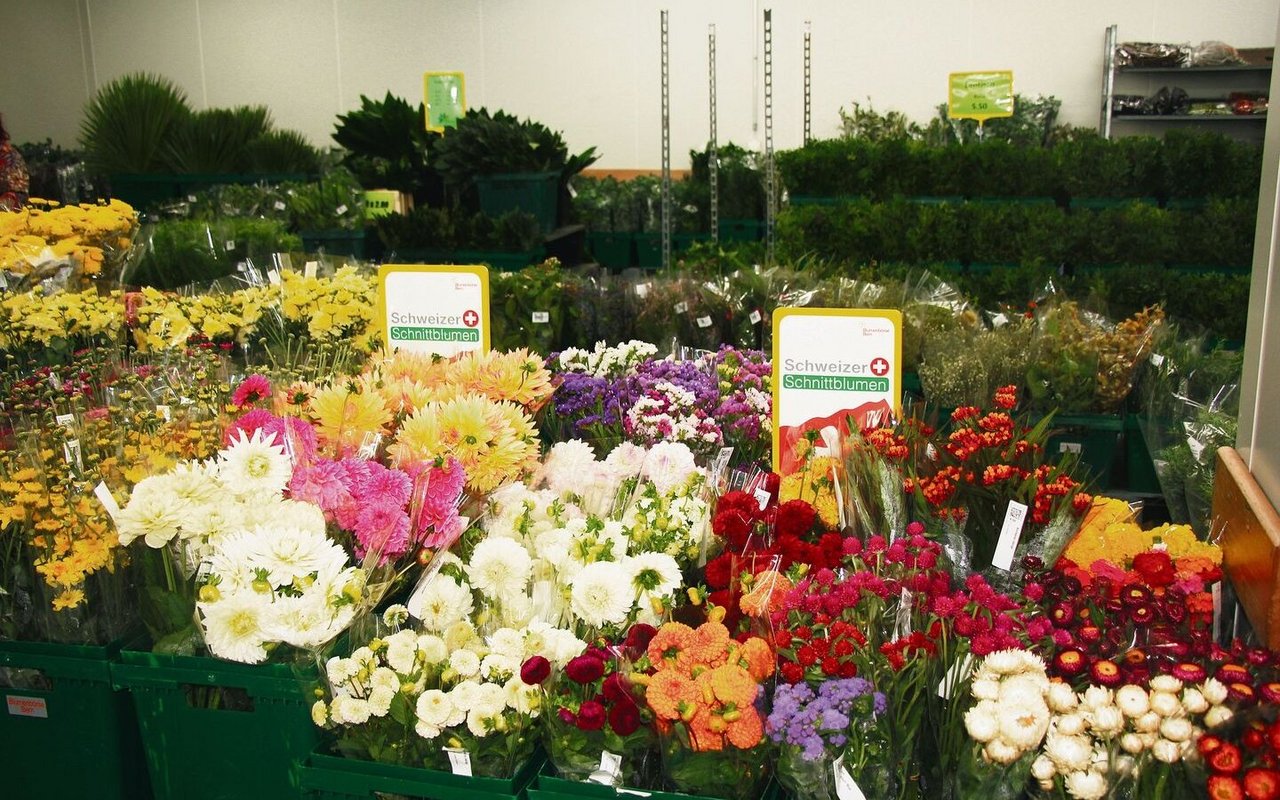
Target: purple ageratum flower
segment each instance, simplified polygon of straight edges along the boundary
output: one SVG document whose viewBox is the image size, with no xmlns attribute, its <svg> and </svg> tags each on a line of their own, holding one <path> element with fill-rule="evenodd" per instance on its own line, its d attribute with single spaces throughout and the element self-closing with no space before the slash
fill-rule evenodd
<svg viewBox="0 0 1280 800">
<path fill-rule="evenodd" d="M 877 716 L 884 713 L 887 702 L 884 694 L 874 691 L 870 682 L 861 677 L 823 682 L 816 693 L 804 683 L 778 686 L 773 695 L 773 709 L 766 720 L 766 732 L 774 742 L 800 748 L 804 759 L 812 761 L 822 758 L 829 748 L 839 747 L 846 743 L 859 713 L 865 713 L 864 701 L 870 697 L 872 713 Z"/>
</svg>

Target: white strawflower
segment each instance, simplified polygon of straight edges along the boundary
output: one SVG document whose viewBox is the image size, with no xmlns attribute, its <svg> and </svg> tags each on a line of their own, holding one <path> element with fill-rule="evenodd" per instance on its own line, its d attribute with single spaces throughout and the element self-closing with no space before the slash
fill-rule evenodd
<svg viewBox="0 0 1280 800">
<path fill-rule="evenodd" d="M 1050 717 L 1048 707 L 1042 702 L 1018 705 L 1002 705 L 1000 713 L 1000 737 L 1020 751 L 1026 751 L 1038 746 L 1047 732 Z"/>
<path fill-rule="evenodd" d="M 1000 722 L 998 716 L 998 707 L 993 701 L 981 701 L 966 712 L 964 719 L 966 729 L 972 739 L 982 743 L 991 742 L 1000 732 Z"/>
<path fill-rule="evenodd" d="M 269 442 L 265 437 L 263 431 L 259 429 L 250 436 L 239 430 L 227 449 L 220 451 L 218 458 L 218 476 L 224 486 L 236 495 L 245 496 L 278 495 L 287 485 L 292 473 L 291 464 L 283 446 Z"/>
<path fill-rule="evenodd" d="M 462 678 L 471 678 L 478 674 L 480 667 L 480 659 L 474 652 L 461 648 L 450 653 L 448 666 Z"/>
<path fill-rule="evenodd" d="M 1183 691 L 1182 700 L 1182 705 L 1185 711 L 1192 714 L 1203 714 L 1211 706 L 1201 690 L 1195 687 L 1189 687 Z"/>
<path fill-rule="evenodd" d="M 1171 764 L 1180 761 L 1182 756 L 1182 749 L 1181 744 L 1162 738 L 1157 740 L 1151 749 L 1154 757 L 1161 762 Z"/>
<path fill-rule="evenodd" d="M 1092 754 L 1092 747 L 1089 739 L 1082 736 L 1068 736 L 1056 734 L 1051 732 L 1046 739 L 1044 750 L 1045 754 L 1052 760 L 1060 772 L 1068 772 L 1082 770 L 1088 767 Z"/>
<path fill-rule="evenodd" d="M 1158 712 L 1151 710 L 1134 720 L 1133 724 L 1136 731 L 1142 733 L 1152 733 L 1158 730 L 1163 718 Z"/>
<path fill-rule="evenodd" d="M 1164 692 L 1176 694 L 1183 689 L 1183 682 L 1171 675 L 1163 674 L 1152 678 L 1149 682 L 1149 688 L 1154 692 Z"/>
<path fill-rule="evenodd" d="M 1125 733 L 1120 740 L 1120 745 L 1124 752 L 1134 755 L 1139 755 L 1146 749 L 1146 745 L 1142 737 L 1135 733 Z"/>
<path fill-rule="evenodd" d="M 1151 709 L 1162 716 L 1167 717 L 1173 716 L 1181 713 L 1182 709 L 1181 703 L 1177 695 L 1162 691 L 1154 691 L 1150 696 Z"/>
<path fill-rule="evenodd" d="M 1078 698 L 1075 692 L 1068 684 L 1060 682 L 1052 682 L 1046 697 L 1048 705 L 1053 712 L 1060 714 L 1072 711 L 1078 706 Z"/>
<path fill-rule="evenodd" d="M 997 764 L 1006 765 L 1016 762 L 1023 752 L 1017 747 L 1001 738 L 996 738 L 984 745 L 984 755 L 990 761 Z"/>
<path fill-rule="evenodd" d="M 1085 731 L 1086 725 L 1084 717 L 1076 713 L 1070 713 L 1056 717 L 1055 724 L 1055 729 L 1057 733 L 1066 736 L 1075 736 L 1081 734 Z"/>
<path fill-rule="evenodd" d="M 988 700 L 993 701 L 998 699 L 1000 695 L 1000 685 L 998 681 L 990 678 L 975 679 L 971 685 L 971 692 L 974 698 L 978 700 Z"/>
<path fill-rule="evenodd" d="M 1093 710 L 1090 715 L 1090 726 L 1095 735 L 1104 738 L 1109 738 L 1121 732 L 1125 723 L 1125 717 L 1116 705 L 1099 707 Z"/>
<path fill-rule="evenodd" d="M 1114 704 L 1114 693 L 1109 689 L 1096 685 L 1092 685 L 1087 688 L 1082 697 L 1081 703 L 1089 709 L 1097 708 Z"/>
<path fill-rule="evenodd" d="M 1181 743 L 1189 740 L 1194 732 L 1194 726 L 1188 719 L 1181 717 L 1175 717 L 1164 720 L 1161 725 L 1159 731 L 1164 738 L 1176 743 Z"/>
<path fill-rule="evenodd" d="M 270 596 L 250 592 L 226 594 L 216 602 L 199 604 L 206 640 L 212 654 L 220 658 L 247 663 L 260 663 L 266 659 L 264 623 L 269 610 Z"/>
<path fill-rule="evenodd" d="M 322 727 L 326 725 L 328 721 L 328 708 L 326 703 L 322 700 L 317 700 L 313 705 L 311 709 L 311 716 L 314 724 Z"/>
<path fill-rule="evenodd" d="M 421 694 L 416 701 L 415 712 L 418 719 L 428 724 L 438 728 L 446 727 L 449 723 L 450 719 L 455 713 L 454 703 L 446 693 L 437 689 L 428 689 Z"/>
<path fill-rule="evenodd" d="M 1229 722 L 1233 718 L 1233 713 L 1230 708 L 1224 705 L 1217 705 L 1210 708 L 1204 717 L 1204 723 L 1207 728 L 1214 729 Z"/>
<path fill-rule="evenodd" d="M 597 627 L 623 624 L 634 607 L 635 596 L 634 590 L 630 584 L 628 571 L 620 565 L 610 562 L 595 562 L 584 567 L 572 581 L 570 589 L 570 608 L 573 614 L 589 626 Z"/>
<path fill-rule="evenodd" d="M 990 670 L 999 675 L 1012 675 L 1030 671 L 1045 672 L 1044 661 L 1028 651 L 1019 649 L 1008 649 L 990 653 L 984 660 L 982 668 Z"/>
<path fill-rule="evenodd" d="M 1201 692 L 1211 705 L 1221 705 L 1227 698 L 1228 694 L 1228 690 L 1225 684 L 1215 678 L 1209 678 L 1201 685 Z"/>
<path fill-rule="evenodd" d="M 1116 691 L 1116 704 L 1125 716 L 1134 719 L 1142 716 L 1148 712 L 1150 708 L 1148 693 L 1141 687 L 1127 683 Z"/>
<path fill-rule="evenodd" d="M 1030 770 L 1033 777 L 1040 781 L 1050 780 L 1058 773 L 1053 763 L 1046 755 L 1040 753 L 1033 762 Z"/>
<path fill-rule="evenodd" d="M 409 613 L 417 619 L 421 620 L 426 630 L 436 632 L 442 631 L 451 625 L 468 617 L 474 609 L 472 593 L 469 587 L 458 583 L 451 577 L 444 575 L 437 575 L 411 596 L 408 603 Z"/>
<path fill-rule="evenodd" d="M 1105 777 L 1099 772 L 1093 770 L 1070 772 L 1065 779 L 1065 787 L 1069 795 L 1080 800 L 1098 800 L 1106 795 L 1107 783 Z"/>
<path fill-rule="evenodd" d="M 501 538 L 483 539 L 475 548 L 470 561 L 466 568 L 466 573 L 472 586 L 490 597 L 504 599 L 524 593 L 532 570 L 532 559 L 524 546 L 513 540 Z"/>
</svg>

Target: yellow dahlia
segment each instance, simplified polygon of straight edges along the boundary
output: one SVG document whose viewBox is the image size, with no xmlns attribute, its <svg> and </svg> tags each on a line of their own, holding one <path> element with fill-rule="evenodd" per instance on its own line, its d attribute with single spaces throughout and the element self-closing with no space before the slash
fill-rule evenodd
<svg viewBox="0 0 1280 800">
<path fill-rule="evenodd" d="M 492 351 L 481 353 L 474 352 L 464 354 L 451 363 L 450 380 L 469 391 L 483 394 L 492 399 L 511 401 L 532 409 L 539 407 L 552 394 L 551 376 L 541 357 L 530 353 L 526 348 L 506 353 Z"/>
<path fill-rule="evenodd" d="M 434 401 L 414 412 L 402 425 L 396 440 L 389 451 L 397 466 L 434 461 L 438 458 L 455 457 L 461 463 L 467 476 L 467 489 L 473 492 L 487 492 L 516 477 L 537 463 L 538 447 L 536 433 L 531 420 L 521 407 L 509 402 L 496 402 L 478 394 L 470 394 L 443 401 Z"/>
<path fill-rule="evenodd" d="M 310 412 L 316 424 L 318 435 L 322 443 L 332 446 L 338 454 L 349 454 L 359 448 L 367 433 L 385 434 L 393 416 L 382 396 L 372 392 L 362 391 L 358 384 L 342 383 L 317 390 L 311 399 Z"/>
</svg>

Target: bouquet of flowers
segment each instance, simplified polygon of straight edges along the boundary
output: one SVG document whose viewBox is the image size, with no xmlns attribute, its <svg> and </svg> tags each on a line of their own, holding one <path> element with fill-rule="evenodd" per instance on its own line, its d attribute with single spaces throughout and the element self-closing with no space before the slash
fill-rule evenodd
<svg viewBox="0 0 1280 800">
<path fill-rule="evenodd" d="M 647 647 L 656 631 L 652 626 L 641 623 L 633 626 L 618 644 L 593 645 L 569 661 L 546 682 L 545 742 L 549 757 L 560 775 L 567 778 L 643 789 L 654 785 L 650 755 L 656 753 L 652 715 L 644 701 L 644 689 L 632 676 L 648 676 L 652 671 L 647 665 Z"/>
<path fill-rule="evenodd" d="M 648 645 L 648 660 L 655 670 L 646 687 L 645 699 L 655 719 L 662 746 L 663 770 L 668 781 L 680 792 L 741 800 L 757 796 L 770 775 L 770 762 L 762 715 L 758 705 L 763 700 L 761 683 L 774 673 L 774 655 L 769 643 L 758 637 L 747 637 L 742 643 L 730 637 L 727 627 L 713 619 L 695 629 L 674 621 L 663 625 Z"/>
<path fill-rule="evenodd" d="M 50 278 L 60 277 L 61 288 L 78 291 L 97 284 L 109 286 L 121 273 L 128 259 L 136 255 L 134 240 L 139 229 L 138 217 L 130 205 L 118 200 L 62 206 L 56 201 L 32 198 L 24 209 L 0 212 L 0 270 L 10 275 L 9 285 L 21 291 Z"/>
<path fill-rule="evenodd" d="M 337 731 L 337 749 L 348 757 L 443 770 L 464 762 L 472 775 L 510 778 L 532 756 L 537 744 L 536 722 L 541 712 L 542 685 L 554 665 L 563 666 L 566 653 L 580 651 L 584 643 L 554 644 L 537 629 L 500 628 L 483 638 L 469 622 L 457 621 L 441 633 L 422 633 L 402 626 L 409 616 L 404 606 L 391 606 L 383 615 L 392 632 L 356 647 L 350 656 L 330 658 L 325 670 L 332 695 L 328 700 L 317 700 L 311 709 L 314 723 Z"/>
<path fill-rule="evenodd" d="M 989 654 L 978 664 L 971 677 L 970 691 L 976 703 L 965 712 L 964 723 L 972 744 L 962 757 L 957 781 L 960 796 L 1007 798 L 1014 800 L 1022 796 L 1030 777 L 1031 766 L 1049 729 L 1051 717 L 1048 697 L 1052 689 L 1043 660 L 1025 649 L 1007 649 Z M 1072 695 L 1069 687 L 1059 684 L 1058 695 Z"/>
</svg>

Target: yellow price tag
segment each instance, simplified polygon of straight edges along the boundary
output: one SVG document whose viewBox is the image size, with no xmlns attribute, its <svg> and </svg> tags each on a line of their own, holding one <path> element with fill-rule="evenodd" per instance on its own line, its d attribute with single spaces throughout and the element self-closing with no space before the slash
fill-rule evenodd
<svg viewBox="0 0 1280 800">
<path fill-rule="evenodd" d="M 1012 116 L 1014 108 L 1013 71 L 952 72 L 949 76 L 948 107 L 948 117 L 955 119 L 971 118 L 979 121 Z"/>
</svg>

